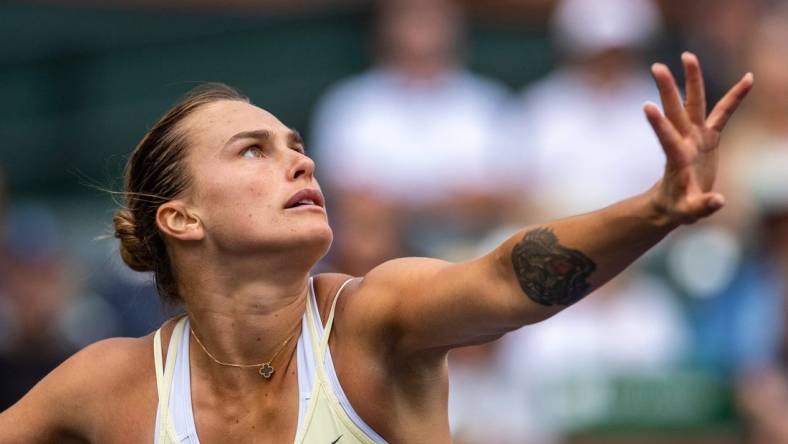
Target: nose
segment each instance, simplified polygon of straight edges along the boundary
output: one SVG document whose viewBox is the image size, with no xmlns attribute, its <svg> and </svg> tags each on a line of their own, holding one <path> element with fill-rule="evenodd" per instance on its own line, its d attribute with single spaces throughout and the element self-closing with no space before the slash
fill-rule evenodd
<svg viewBox="0 0 788 444">
<path fill-rule="evenodd" d="M 303 175 L 307 179 L 311 180 L 314 175 L 315 165 L 314 161 L 306 155 L 294 151 L 296 157 L 290 170 L 289 177 L 292 180 L 300 179 Z"/>
</svg>

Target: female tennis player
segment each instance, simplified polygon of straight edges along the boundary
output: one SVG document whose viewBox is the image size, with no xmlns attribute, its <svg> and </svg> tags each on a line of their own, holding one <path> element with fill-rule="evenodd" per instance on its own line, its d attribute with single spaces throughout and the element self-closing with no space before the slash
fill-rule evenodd
<svg viewBox="0 0 788 444">
<path fill-rule="evenodd" d="M 423 258 L 406 258 L 385 262 L 359 279 L 339 274 L 308 275 L 311 268 L 327 252 L 332 240 L 324 200 L 300 137 L 275 117 L 225 86 L 199 88 L 157 122 L 132 153 L 126 175 L 127 206 L 113 218 L 124 261 L 134 270 L 153 271 L 162 298 L 184 304 L 186 316 L 166 321 L 156 333 L 138 339 L 114 338 L 91 345 L 67 360 L 0 417 L 0 443 L 88 442 L 95 443 L 225 443 L 229 442 L 335 444 L 368 443 L 450 443 L 447 413 L 447 352 L 454 347 L 489 342 L 523 326 L 550 317 L 605 283 L 676 227 L 702 219 L 723 207 L 723 196 L 713 191 L 719 134 L 754 82 L 748 73 L 707 114 L 702 75 L 696 56 L 685 52 L 686 96 L 684 103 L 668 67 L 657 63 L 652 67 L 665 114 L 653 103 L 643 107 L 667 157 L 664 177 L 648 191 L 596 212 L 524 229 L 481 258 L 461 264 Z"/>
</svg>

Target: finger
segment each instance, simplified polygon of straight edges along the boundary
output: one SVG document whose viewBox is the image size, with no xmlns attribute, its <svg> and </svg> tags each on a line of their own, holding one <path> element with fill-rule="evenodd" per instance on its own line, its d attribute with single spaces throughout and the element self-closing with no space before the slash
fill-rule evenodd
<svg viewBox="0 0 788 444">
<path fill-rule="evenodd" d="M 723 130 L 729 119 L 744 98 L 751 89 L 753 85 L 754 79 L 752 73 L 747 73 L 741 80 L 728 91 L 725 95 L 714 107 L 709 115 L 706 124 L 710 127 L 719 132 Z"/>
<path fill-rule="evenodd" d="M 725 204 L 725 199 L 723 195 L 714 192 L 703 194 L 687 200 L 685 212 L 690 220 L 695 220 L 707 217 L 721 209 Z"/>
<path fill-rule="evenodd" d="M 680 147 L 682 136 L 673 125 L 661 112 L 658 106 L 651 102 L 647 102 L 644 106 L 644 111 L 648 120 L 657 136 L 662 147 L 667 157 L 668 163 L 674 163 L 682 158 L 682 153 Z"/>
<path fill-rule="evenodd" d="M 674 79 L 669 69 L 664 64 L 658 63 L 652 64 L 652 72 L 658 88 L 665 115 L 681 134 L 687 134 L 691 128 L 691 123 L 682 104 L 680 95 Z"/>
<path fill-rule="evenodd" d="M 706 107 L 705 89 L 704 82 L 699 62 L 696 56 L 689 52 L 682 53 L 682 61 L 684 66 L 685 74 L 686 111 L 689 118 L 695 124 L 702 125 L 705 119 Z"/>
</svg>

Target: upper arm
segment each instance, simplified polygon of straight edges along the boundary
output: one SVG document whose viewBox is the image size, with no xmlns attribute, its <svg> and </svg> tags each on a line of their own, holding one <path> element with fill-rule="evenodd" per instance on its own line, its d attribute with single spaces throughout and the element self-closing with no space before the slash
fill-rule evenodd
<svg viewBox="0 0 788 444">
<path fill-rule="evenodd" d="M 455 263 L 429 258 L 405 258 L 393 260 L 380 265 L 366 275 L 357 291 L 367 296 L 355 298 L 364 317 L 374 325 L 386 325 L 386 338 L 395 341 L 397 350 L 406 354 L 426 350 L 446 350 L 454 347 L 491 341 L 512 330 L 550 315 L 557 309 L 538 305 L 529 300 L 518 286 L 511 270 L 496 251 L 469 262 Z"/>
<path fill-rule="evenodd" d="M 0 414 L 0 444 L 15 443 L 83 442 L 88 441 L 94 424 L 90 422 L 98 416 L 100 405 L 99 400 L 109 395 L 107 388 L 111 384 L 110 379 L 124 372 L 122 359 L 128 360 L 128 350 L 134 340 L 130 339 L 108 339 L 91 345 L 72 356 L 55 369 L 37 384 L 21 399 L 7 410 Z"/>
</svg>

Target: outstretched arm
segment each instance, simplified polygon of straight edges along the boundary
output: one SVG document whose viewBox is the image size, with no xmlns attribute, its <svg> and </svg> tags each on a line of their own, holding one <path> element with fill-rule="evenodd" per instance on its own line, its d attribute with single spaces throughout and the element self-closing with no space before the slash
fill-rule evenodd
<svg viewBox="0 0 788 444">
<path fill-rule="evenodd" d="M 666 66 L 654 63 L 652 71 L 660 93 L 664 114 L 652 103 L 645 104 L 644 111 L 666 154 L 665 172 L 660 181 L 644 193 L 595 212 L 523 229 L 486 256 L 470 262 L 455 264 L 429 259 L 412 258 L 395 260 L 381 265 L 368 274 L 359 288 L 359 292 L 369 291 L 369 304 L 364 310 L 378 312 L 398 335 L 397 349 L 406 353 L 447 348 L 487 341 L 526 324 L 545 319 L 581 299 L 616 275 L 680 224 L 692 223 L 713 213 L 724 205 L 724 197 L 712 190 L 717 168 L 717 148 L 721 132 L 729 118 L 753 85 L 752 74 L 747 74 L 721 99 L 707 116 L 703 80 L 698 61 L 694 55 L 686 53 L 682 56 L 686 77 L 686 99 L 683 103 L 674 79 Z"/>
</svg>

